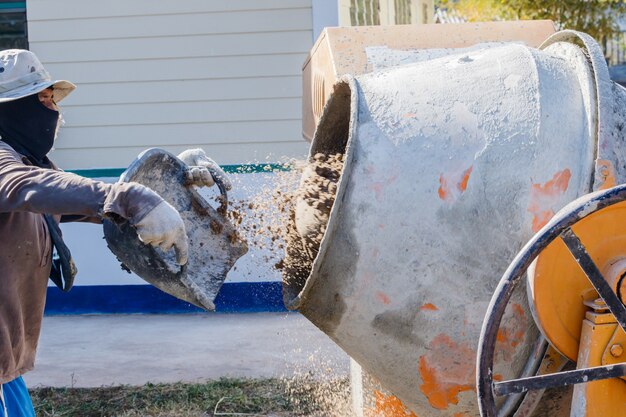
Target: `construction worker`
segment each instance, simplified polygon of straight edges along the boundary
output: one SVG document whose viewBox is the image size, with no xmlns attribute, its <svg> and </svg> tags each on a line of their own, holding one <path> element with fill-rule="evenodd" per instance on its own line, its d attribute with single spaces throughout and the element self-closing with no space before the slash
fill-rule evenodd
<svg viewBox="0 0 626 417">
<path fill-rule="evenodd" d="M 56 137 L 61 119 L 57 104 L 76 88 L 73 84 L 64 80 L 53 81 L 36 56 L 30 50 L 0 50 L 0 417 L 35 416 L 33 406 L 21 375 L 32 369 L 43 316 L 48 278 L 56 271 L 55 283 L 67 291 L 72 283 L 71 258 L 59 263 L 52 260 L 52 253 L 69 253 L 62 240 L 58 223 L 65 220 L 101 223 L 104 217 L 127 219 L 136 229 L 139 237 L 144 243 L 159 247 L 164 250 L 175 249 L 177 262 L 182 265 L 187 262 L 187 238 L 184 224 L 178 212 L 153 191 L 137 183 L 104 183 L 60 171 L 47 157 Z M 197 185 L 214 185 L 206 166 L 224 174 L 200 149 L 186 153 L 186 162 L 201 166 L 190 169 L 190 175 Z"/>
</svg>

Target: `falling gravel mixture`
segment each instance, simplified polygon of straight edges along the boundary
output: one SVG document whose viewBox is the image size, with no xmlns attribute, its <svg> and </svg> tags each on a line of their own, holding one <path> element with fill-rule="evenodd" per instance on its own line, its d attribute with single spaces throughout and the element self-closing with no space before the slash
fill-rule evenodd
<svg viewBox="0 0 626 417">
<path fill-rule="evenodd" d="M 264 254 L 264 262 L 270 263 L 287 277 L 299 280 L 307 278 L 313 261 L 317 255 L 326 227 L 334 201 L 343 165 L 343 154 L 326 155 L 319 152 L 307 161 L 291 161 L 289 165 L 291 169 L 275 173 L 275 180 L 268 186 L 256 191 L 252 198 L 245 201 L 232 201 L 229 215 L 230 219 L 251 248 L 255 248 Z"/>
</svg>

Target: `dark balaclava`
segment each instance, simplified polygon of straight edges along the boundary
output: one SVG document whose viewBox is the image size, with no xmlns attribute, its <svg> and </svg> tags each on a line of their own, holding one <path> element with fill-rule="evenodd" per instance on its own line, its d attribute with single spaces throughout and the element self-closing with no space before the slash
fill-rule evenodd
<svg viewBox="0 0 626 417">
<path fill-rule="evenodd" d="M 53 146 L 59 120 L 59 112 L 48 108 L 39 101 L 38 94 L 28 96 L 8 102 L 0 103 L 0 132 L 1 140 L 7 143 L 15 150 L 29 159 L 35 165 L 46 168 L 50 168 L 50 162 L 46 156 Z"/>
</svg>

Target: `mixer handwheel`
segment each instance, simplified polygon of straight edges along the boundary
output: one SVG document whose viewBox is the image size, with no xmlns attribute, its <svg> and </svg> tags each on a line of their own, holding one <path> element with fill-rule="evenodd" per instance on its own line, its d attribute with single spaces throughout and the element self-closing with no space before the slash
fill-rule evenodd
<svg viewBox="0 0 626 417">
<path fill-rule="evenodd" d="M 626 376 L 626 363 L 582 369 L 504 381 L 494 382 L 493 369 L 495 347 L 498 330 L 507 305 L 515 288 L 522 280 L 528 268 L 535 259 L 550 243 L 559 238 L 563 241 L 595 290 L 604 301 L 622 329 L 626 330 L 626 307 L 605 279 L 578 236 L 572 231 L 572 226 L 596 212 L 626 200 L 626 183 L 612 188 L 586 195 L 576 200 L 557 213 L 520 251 L 503 276 L 492 298 L 484 320 L 478 347 L 477 368 L 477 391 L 479 408 L 482 417 L 497 417 L 496 397 L 536 390 L 558 387 L 604 379 Z"/>
</svg>

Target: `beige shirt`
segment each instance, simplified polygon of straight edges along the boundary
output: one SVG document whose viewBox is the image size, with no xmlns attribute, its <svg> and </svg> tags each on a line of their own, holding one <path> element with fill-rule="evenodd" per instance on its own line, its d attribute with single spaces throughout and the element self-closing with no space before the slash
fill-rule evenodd
<svg viewBox="0 0 626 417">
<path fill-rule="evenodd" d="M 100 222 L 103 215 L 114 214 L 130 220 L 134 225 L 163 200 L 156 193 L 136 183 L 121 183 L 109 184 L 84 178 L 74 174 L 34 166 L 4 142 L 0 141 L 0 383 L 8 382 L 33 368 L 45 303 L 47 284 L 51 266 L 51 240 L 42 213 L 57 215 L 57 220 L 62 215 L 81 215 L 83 221 Z"/>
</svg>

